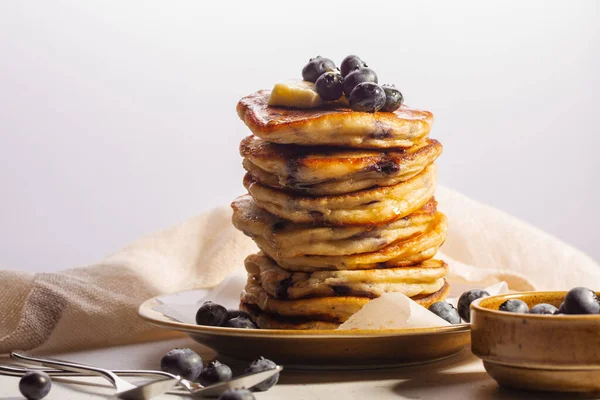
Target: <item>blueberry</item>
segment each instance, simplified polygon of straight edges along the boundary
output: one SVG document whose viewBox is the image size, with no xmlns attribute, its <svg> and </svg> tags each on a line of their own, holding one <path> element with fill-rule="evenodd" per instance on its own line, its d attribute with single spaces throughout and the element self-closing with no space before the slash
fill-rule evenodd
<svg viewBox="0 0 600 400">
<path fill-rule="evenodd" d="M 319 77 L 316 81 L 316 90 L 319 95 L 323 100 L 330 101 L 338 100 L 342 96 L 343 86 L 343 78 L 339 73 L 335 72 L 326 72 Z"/>
<path fill-rule="evenodd" d="M 217 383 L 231 380 L 232 376 L 232 371 L 230 367 L 216 360 L 208 363 L 201 373 L 199 377 L 200 381 L 203 385 L 209 385 Z"/>
<path fill-rule="evenodd" d="M 521 300 L 515 299 L 509 299 L 500 305 L 499 310 L 500 311 L 516 313 L 528 313 L 529 309 L 526 303 Z"/>
<path fill-rule="evenodd" d="M 447 302 L 443 301 L 438 302 L 434 303 L 428 308 L 431 312 L 435 314 L 441 318 L 452 324 L 461 324 L 461 319 L 455 307 L 451 304 Z"/>
<path fill-rule="evenodd" d="M 404 100 L 402 95 L 400 91 L 396 89 L 394 85 L 383 85 L 382 87 L 386 95 L 386 101 L 382 111 L 391 112 L 395 111 L 402 105 Z"/>
<path fill-rule="evenodd" d="M 305 81 L 315 82 L 323 73 L 330 71 L 336 71 L 337 69 L 334 62 L 332 60 L 319 56 L 311 59 L 304 67 L 302 71 L 302 76 Z"/>
<path fill-rule="evenodd" d="M 270 360 L 261 357 L 256 360 L 252 362 L 245 372 L 248 373 L 252 373 L 264 371 L 276 368 L 277 364 Z M 277 374 L 265 381 L 251 388 L 256 391 L 266 391 L 272 387 L 278 382 L 279 378 L 279 374 Z"/>
<path fill-rule="evenodd" d="M 201 306 L 197 312 L 196 317 L 196 323 L 199 325 L 216 326 L 220 326 L 224 324 L 227 318 L 227 309 L 220 305 L 214 303 L 210 301 L 207 301 Z"/>
<path fill-rule="evenodd" d="M 381 109 L 384 106 L 386 99 L 385 93 L 381 87 L 375 83 L 368 82 L 364 82 L 355 87 L 349 99 L 349 103 L 352 110 L 357 111 L 374 113 Z"/>
<path fill-rule="evenodd" d="M 541 303 L 532 307 L 529 311 L 529 313 L 534 314 L 553 314 L 551 315 L 558 313 L 558 309 L 554 306 L 550 304 L 545 303 Z"/>
<path fill-rule="evenodd" d="M 51 379 L 45 372 L 31 371 L 26 373 L 25 373 L 19 382 L 19 390 L 24 397 L 30 400 L 36 400 L 44 398 L 51 390 Z"/>
<path fill-rule="evenodd" d="M 248 390 L 243 389 L 241 390 L 229 390 L 220 395 L 217 400 L 255 400 L 255 396 Z"/>
<path fill-rule="evenodd" d="M 345 57 L 340 66 L 341 73 L 344 78 L 349 74 L 355 70 L 368 67 L 368 65 L 356 55 L 350 55 Z"/>
<path fill-rule="evenodd" d="M 181 377 L 192 381 L 197 379 L 200 375 L 203 369 L 203 362 L 200 356 L 190 349 L 186 348 L 174 349 L 165 354 L 161 360 L 161 370 Z"/>
<path fill-rule="evenodd" d="M 491 296 L 488 292 L 482 289 L 474 289 L 463 293 L 460 297 L 458 301 L 458 312 L 462 319 L 466 322 L 470 322 L 470 306 L 472 302 L 480 298 Z"/>
<path fill-rule="evenodd" d="M 345 77 L 343 83 L 343 91 L 347 98 L 350 98 L 351 94 L 353 90 L 357 85 L 361 83 L 368 82 L 377 83 L 378 79 L 376 73 L 372 70 L 368 68 L 364 68 L 352 72 Z"/>
<path fill-rule="evenodd" d="M 577 287 L 570 290 L 567 294 L 564 300 L 564 310 L 565 314 L 596 314 L 600 313 L 600 304 L 596 295 L 592 290 L 582 287 Z"/>
<path fill-rule="evenodd" d="M 564 314 L 565 312 L 565 310 L 564 301 L 563 301 L 560 306 L 558 310 L 555 314 Z"/>
<path fill-rule="evenodd" d="M 233 328 L 252 329 L 258 329 L 258 328 L 254 323 L 253 321 L 247 318 L 241 316 L 239 317 L 233 318 L 227 321 L 226 322 L 224 326 Z"/>
<path fill-rule="evenodd" d="M 243 317 L 249 319 L 251 319 L 251 317 L 247 312 L 239 310 L 228 310 L 226 320 L 229 320 L 233 318 L 239 317 Z"/>
</svg>

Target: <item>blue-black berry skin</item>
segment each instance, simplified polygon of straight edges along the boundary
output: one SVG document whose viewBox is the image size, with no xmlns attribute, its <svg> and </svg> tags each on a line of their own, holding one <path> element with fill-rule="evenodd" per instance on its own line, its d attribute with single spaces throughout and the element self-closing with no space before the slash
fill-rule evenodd
<svg viewBox="0 0 600 400">
<path fill-rule="evenodd" d="M 220 395 L 217 400 L 255 400 L 255 397 L 251 391 L 247 390 L 229 390 Z"/>
<path fill-rule="evenodd" d="M 324 73 L 329 71 L 333 71 L 337 70 L 335 64 L 332 60 L 319 56 L 317 56 L 309 61 L 304 67 L 302 71 L 303 80 L 312 82 L 316 82 L 319 77 Z"/>
<path fill-rule="evenodd" d="M 206 301 L 198 310 L 195 318 L 198 325 L 217 326 L 222 326 L 225 322 L 227 320 L 228 312 L 226 308 L 210 301 Z"/>
<path fill-rule="evenodd" d="M 26 399 L 33 400 L 38 400 L 43 398 L 50 392 L 52 384 L 51 383 L 51 379 L 46 373 L 34 371 L 28 372 L 19 380 L 19 389 L 21 393 Z"/>
<path fill-rule="evenodd" d="M 379 85 L 369 82 L 363 82 L 355 87 L 349 99 L 349 103 L 352 110 L 356 111 L 373 113 L 379 111 L 384 106 L 386 99 L 385 93 Z"/>
<path fill-rule="evenodd" d="M 553 315 L 558 313 L 558 309 L 554 306 L 550 304 L 545 303 L 541 303 L 532 307 L 529 311 L 530 314 L 538 314 Z"/>
<path fill-rule="evenodd" d="M 367 68 L 369 66 L 361 59 L 355 55 L 349 55 L 343 60 L 340 66 L 341 76 L 345 77 L 349 74 L 355 70 L 363 68 Z"/>
<path fill-rule="evenodd" d="M 428 308 L 431 312 L 435 314 L 441 318 L 452 324 L 459 324 L 462 322 L 458 312 L 456 308 L 451 304 L 447 302 L 443 301 L 438 302 L 434 303 Z"/>
<path fill-rule="evenodd" d="M 362 68 L 364 69 L 359 69 L 352 72 L 345 77 L 343 83 L 343 90 L 345 95 L 349 99 L 355 87 L 361 83 L 368 82 L 374 83 L 378 83 L 378 78 L 375 72 L 368 68 Z"/>
<path fill-rule="evenodd" d="M 381 110 L 387 112 L 392 112 L 398 109 L 403 103 L 404 99 L 402 93 L 392 85 L 382 85 L 382 89 L 383 88 L 386 95 L 386 100 L 385 104 Z"/>
<path fill-rule="evenodd" d="M 224 382 L 231 380 L 232 376 L 232 371 L 230 367 L 216 360 L 208 363 L 204 368 L 201 373 L 199 377 L 200 381 L 204 386 L 209 385 L 217 383 Z"/>
<path fill-rule="evenodd" d="M 474 289 L 463 293 L 460 297 L 458 301 L 458 312 L 462 319 L 466 322 L 470 322 L 470 306 L 472 302 L 480 298 L 491 296 L 488 292 L 482 289 Z"/>
<path fill-rule="evenodd" d="M 557 310 L 556 314 L 563 314 L 565 313 L 564 300 L 559 307 L 558 312 Z"/>
<path fill-rule="evenodd" d="M 592 290 L 582 287 L 577 287 L 570 290 L 565 297 L 564 302 L 564 314 L 596 314 L 600 313 L 600 304 L 596 295 Z"/>
<path fill-rule="evenodd" d="M 509 299 L 500 305 L 499 310 L 500 311 L 515 313 L 528 313 L 529 309 L 526 303 L 521 300 L 515 299 Z"/>
<path fill-rule="evenodd" d="M 227 321 L 226 320 L 225 326 L 227 327 L 245 329 L 258 329 L 258 327 L 249 319 L 241 316 L 239 317 L 233 318 Z"/>
<path fill-rule="evenodd" d="M 337 100 L 342 96 L 343 86 L 343 78 L 339 73 L 335 72 L 325 72 L 316 80 L 315 87 L 318 94 L 323 100 L 328 101 L 333 101 Z"/>
<path fill-rule="evenodd" d="M 270 360 L 261 357 L 256 360 L 252 362 L 248 368 L 246 369 L 246 373 L 250 373 L 259 372 L 276 368 L 277 364 Z M 269 379 L 255 386 L 251 389 L 255 391 L 266 391 L 272 387 L 278 382 L 279 378 L 279 373 Z"/>
<path fill-rule="evenodd" d="M 249 319 L 251 319 L 251 317 L 247 312 L 239 310 L 228 310 L 226 320 L 229 320 L 238 317 L 243 317 Z"/>
<path fill-rule="evenodd" d="M 182 348 L 180 349 L 174 349 L 165 354 L 161 360 L 161 370 L 181 377 L 188 380 L 194 381 L 199 377 L 203 369 L 203 362 L 200 356 L 189 348 Z"/>
</svg>

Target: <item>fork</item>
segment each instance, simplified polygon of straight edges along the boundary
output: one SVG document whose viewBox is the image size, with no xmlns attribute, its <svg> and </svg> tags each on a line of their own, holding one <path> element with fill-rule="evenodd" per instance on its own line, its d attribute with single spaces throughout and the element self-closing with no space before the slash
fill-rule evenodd
<svg viewBox="0 0 600 400">
<path fill-rule="evenodd" d="M 111 371 L 101 368 L 82 364 L 50 359 L 38 358 L 14 352 L 11 352 L 11 358 L 30 364 L 54 368 L 81 373 L 86 373 L 103 377 L 109 381 L 116 389 L 114 397 L 125 400 L 149 400 L 174 388 L 180 380 L 180 377 L 172 376 L 140 385 L 134 385 L 119 377 Z"/>
<path fill-rule="evenodd" d="M 201 398 L 205 397 L 218 396 L 227 390 L 236 389 L 248 389 L 270 378 L 274 375 L 282 371 L 283 367 L 279 366 L 270 370 L 242 375 L 229 381 L 206 386 L 181 378 L 178 384 L 186 389 L 192 396 Z M 27 372 L 34 370 L 44 372 L 51 376 L 58 377 L 83 377 L 92 376 L 88 373 L 83 373 L 53 369 L 33 369 L 14 366 L 4 366 L 0 365 L 0 375 L 21 376 Z M 145 370 L 112 370 L 114 374 L 121 376 L 141 377 L 146 376 L 159 376 L 174 377 L 174 375 L 163 371 Z M 179 392 L 176 389 L 173 393 Z M 185 391 L 180 393 L 185 395 Z"/>
</svg>

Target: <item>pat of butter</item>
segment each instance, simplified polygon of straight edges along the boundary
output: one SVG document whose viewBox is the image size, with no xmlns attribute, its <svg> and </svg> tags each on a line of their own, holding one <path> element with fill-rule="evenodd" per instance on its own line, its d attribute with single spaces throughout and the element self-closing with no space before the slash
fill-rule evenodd
<svg viewBox="0 0 600 400">
<path fill-rule="evenodd" d="M 315 84 L 311 82 L 298 80 L 293 80 L 275 84 L 271 92 L 268 102 L 268 106 L 282 106 L 294 108 L 304 108 L 306 109 L 320 107 L 324 102 L 320 97 L 316 91 Z"/>
</svg>

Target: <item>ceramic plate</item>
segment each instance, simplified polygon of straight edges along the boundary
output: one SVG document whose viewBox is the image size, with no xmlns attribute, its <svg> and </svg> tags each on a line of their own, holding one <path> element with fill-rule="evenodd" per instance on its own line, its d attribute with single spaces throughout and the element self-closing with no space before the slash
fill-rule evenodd
<svg viewBox="0 0 600 400">
<path fill-rule="evenodd" d="M 261 355 L 289 367 L 317 369 L 332 369 L 379 368 L 424 363 L 450 357 L 460 352 L 470 341 L 470 330 L 468 325 L 458 325 L 432 328 L 380 330 L 276 330 L 262 329 L 252 330 L 216 327 L 200 326 L 190 322 L 199 306 L 193 299 L 200 299 L 205 295 L 202 290 L 179 293 L 167 296 L 159 296 L 146 301 L 140 306 L 139 313 L 144 320 L 156 326 L 185 333 L 198 342 L 225 356 L 249 361 Z"/>
</svg>

